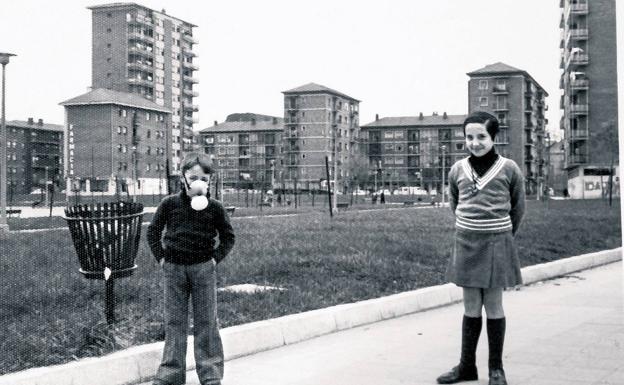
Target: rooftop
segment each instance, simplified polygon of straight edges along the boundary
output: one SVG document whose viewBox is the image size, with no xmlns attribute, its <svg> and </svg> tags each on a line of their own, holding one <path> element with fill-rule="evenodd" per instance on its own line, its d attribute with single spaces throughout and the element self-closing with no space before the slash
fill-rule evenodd
<svg viewBox="0 0 624 385">
<path fill-rule="evenodd" d="M 355 101 L 360 102 L 360 100 L 358 100 L 345 94 L 325 86 L 314 83 L 309 83 L 302 86 L 281 92 L 285 94 L 304 93 L 327 93 L 331 94 Z"/>
<path fill-rule="evenodd" d="M 410 126 L 453 126 L 462 125 L 467 115 L 446 115 L 417 116 L 388 117 L 384 117 L 362 126 L 366 128 L 403 127 Z"/>
<path fill-rule="evenodd" d="M 169 113 L 171 113 L 171 110 L 144 98 L 138 94 L 116 91 L 102 88 L 98 88 L 81 95 L 60 103 L 58 104 L 65 106 L 91 105 L 104 104 L 110 104 L 130 107 Z"/>
<path fill-rule="evenodd" d="M 544 89 L 529 73 L 524 70 L 516 68 L 501 62 L 490 64 L 484 67 L 467 73 L 468 76 L 472 77 L 485 76 L 506 75 L 519 74 L 529 78 L 538 88 L 544 92 L 545 96 L 548 96 L 548 94 Z"/>
<path fill-rule="evenodd" d="M 63 125 L 55 124 L 45 123 L 41 120 L 35 122 L 34 119 L 29 119 L 28 121 L 14 120 L 5 122 L 7 127 L 12 127 L 34 129 L 46 130 L 50 131 L 63 132 L 64 130 Z"/>
<path fill-rule="evenodd" d="M 151 12 L 159 13 L 160 14 L 187 24 L 193 27 L 197 27 L 197 25 L 180 19 L 167 14 L 164 8 L 162 11 L 157 11 L 136 3 L 130 3 L 118 2 L 116 3 L 111 3 L 98 5 L 88 6 L 87 9 L 93 10 L 97 9 L 118 8 L 141 8 Z"/>
<path fill-rule="evenodd" d="M 228 115 L 228 116 L 225 122 L 219 123 L 215 122 L 213 126 L 204 129 L 199 132 L 203 134 L 210 133 L 239 132 L 275 131 L 279 131 L 283 130 L 284 120 L 283 118 L 251 113 L 236 113 Z"/>
</svg>

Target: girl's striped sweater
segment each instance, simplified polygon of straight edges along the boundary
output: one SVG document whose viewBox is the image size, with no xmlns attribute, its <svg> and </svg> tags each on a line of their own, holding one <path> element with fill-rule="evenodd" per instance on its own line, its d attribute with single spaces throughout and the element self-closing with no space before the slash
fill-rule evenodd
<svg viewBox="0 0 624 385">
<path fill-rule="evenodd" d="M 513 160 L 499 156 L 497 160 L 483 176 L 479 177 L 466 158 L 460 160 L 453 165 L 449 173 L 449 198 L 450 206 L 456 217 L 456 229 L 460 231 L 471 231 L 485 233 L 498 233 L 511 230 L 515 234 L 521 222 L 525 207 L 525 192 L 522 172 Z"/>
</svg>

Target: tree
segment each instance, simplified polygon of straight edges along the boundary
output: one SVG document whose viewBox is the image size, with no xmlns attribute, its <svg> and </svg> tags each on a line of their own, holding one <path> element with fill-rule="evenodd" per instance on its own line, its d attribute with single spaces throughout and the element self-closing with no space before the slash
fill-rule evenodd
<svg viewBox="0 0 624 385">
<path fill-rule="evenodd" d="M 368 157 L 362 154 L 354 154 L 351 160 L 349 170 L 349 174 L 351 179 L 350 183 L 354 186 L 360 187 L 365 186 L 368 182 L 370 174 L 370 170 Z"/>
</svg>

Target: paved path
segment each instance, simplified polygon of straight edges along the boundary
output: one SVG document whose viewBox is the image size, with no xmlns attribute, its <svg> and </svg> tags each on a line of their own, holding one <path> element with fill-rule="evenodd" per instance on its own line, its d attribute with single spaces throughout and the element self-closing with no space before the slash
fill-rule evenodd
<svg viewBox="0 0 624 385">
<path fill-rule="evenodd" d="M 624 325 L 622 279 L 622 263 L 618 262 L 558 279 L 540 283 L 505 293 L 505 306 L 508 322 L 504 361 L 508 380 L 511 385 L 598 384 L 624 384 Z M 435 384 L 435 377 L 458 362 L 460 338 L 460 325 L 463 312 L 461 304 L 450 306 L 356 328 L 226 362 L 226 372 L 223 385 L 353 385 Z M 478 368 L 482 379 L 467 384 L 487 384 L 487 339 L 484 327 L 477 354 Z M 188 372 L 187 384 L 199 384 L 195 372 Z"/>
</svg>

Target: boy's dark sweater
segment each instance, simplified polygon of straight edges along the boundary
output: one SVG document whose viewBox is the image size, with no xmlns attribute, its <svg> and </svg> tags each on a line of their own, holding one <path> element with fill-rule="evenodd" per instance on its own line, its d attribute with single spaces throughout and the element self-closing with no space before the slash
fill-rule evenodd
<svg viewBox="0 0 624 385">
<path fill-rule="evenodd" d="M 213 259 L 218 263 L 226 257 L 234 245 L 235 236 L 225 209 L 220 202 L 209 198 L 209 206 L 200 212 L 192 209 L 189 196 L 182 190 L 179 194 L 167 196 L 160 204 L 147 230 L 147 240 L 154 257 L 159 261 L 163 258 L 168 262 L 179 264 L 193 264 L 207 261 Z M 219 246 L 215 248 L 215 238 L 219 236 Z M 164 230 L 164 239 L 160 241 Z"/>
</svg>

